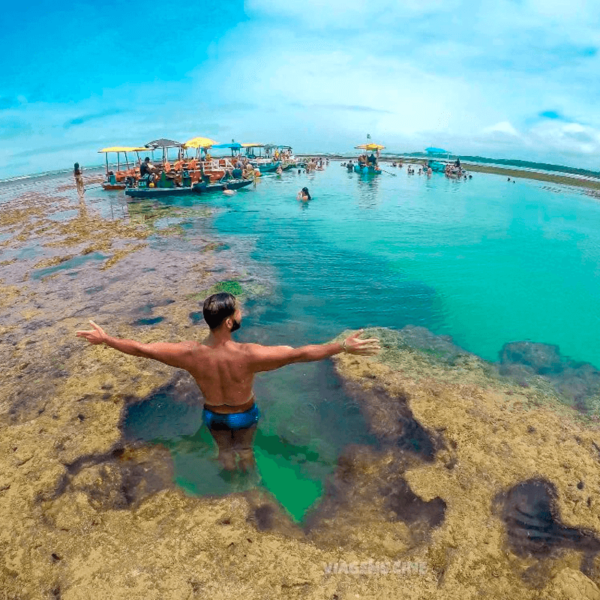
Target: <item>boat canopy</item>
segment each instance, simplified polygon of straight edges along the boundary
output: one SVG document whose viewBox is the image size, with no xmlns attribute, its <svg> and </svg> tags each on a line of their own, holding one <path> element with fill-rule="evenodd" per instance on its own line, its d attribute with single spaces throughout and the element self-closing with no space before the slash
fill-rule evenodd
<svg viewBox="0 0 600 600">
<path fill-rule="evenodd" d="M 447 150 L 439 148 L 433 147 L 429 147 L 425 149 L 426 152 L 430 154 L 451 154 L 451 152 Z"/>
<path fill-rule="evenodd" d="M 233 142 L 235 143 L 217 144 L 213 145 L 212 147 L 216 149 L 227 149 L 238 150 L 242 148 L 242 144 Z"/>
<path fill-rule="evenodd" d="M 209 138 L 205 137 L 195 137 L 185 142 L 183 145 L 184 148 L 209 148 L 217 145 L 217 142 Z"/>
<path fill-rule="evenodd" d="M 244 143 L 240 145 L 244 148 L 261 148 L 266 147 L 262 144 L 254 143 Z"/>
<path fill-rule="evenodd" d="M 146 147 L 125 147 L 113 146 L 115 147 L 110 147 L 99 150 L 98 153 L 121 152 L 133 152 L 146 151 L 149 149 Z"/>
<path fill-rule="evenodd" d="M 182 144 L 176 141 L 162 138 L 161 139 L 155 140 L 150 142 L 145 145 L 147 150 L 148 149 L 166 148 L 173 147 L 182 147 Z"/>
<path fill-rule="evenodd" d="M 359 145 L 354 148 L 359 149 L 361 149 L 369 151 L 373 151 L 385 149 L 385 146 L 377 144 L 372 143 L 370 144 L 365 144 Z"/>
</svg>

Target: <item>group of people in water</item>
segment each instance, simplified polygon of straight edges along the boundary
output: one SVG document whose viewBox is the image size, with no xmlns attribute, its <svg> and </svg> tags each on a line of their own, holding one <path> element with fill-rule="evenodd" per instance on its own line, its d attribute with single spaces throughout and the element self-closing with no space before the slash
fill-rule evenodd
<svg viewBox="0 0 600 600">
<path fill-rule="evenodd" d="M 329 159 L 317 158 L 308 158 L 305 164 L 305 170 L 307 174 L 314 171 L 323 171 L 328 164 L 329 166 Z"/>
<path fill-rule="evenodd" d="M 273 159 L 275 162 L 280 161 L 284 162 L 292 160 L 293 155 L 290 149 L 284 148 L 286 149 L 275 149 L 273 155 Z"/>
<path fill-rule="evenodd" d="M 459 158 L 453 163 L 448 163 L 445 167 L 444 172 L 447 177 L 459 179 L 472 179 L 472 175 L 468 174 L 462 167 Z M 427 164 L 407 163 L 407 174 L 412 175 L 414 174 L 432 176 L 433 170 L 429 162 Z M 372 165 L 379 168 L 378 157 L 372 153 L 369 157 L 365 154 L 358 157 L 357 164 L 362 167 Z M 354 170 L 355 163 L 351 159 L 347 162 L 342 162 L 340 166 L 346 167 L 349 172 Z M 399 168 L 403 168 L 403 161 L 392 161 L 390 167 Z"/>
<path fill-rule="evenodd" d="M 461 179 L 470 179 L 473 177 L 467 173 L 462 167 L 458 157 L 453 164 L 448 163 L 445 168 L 445 175 L 450 178 Z"/>
</svg>

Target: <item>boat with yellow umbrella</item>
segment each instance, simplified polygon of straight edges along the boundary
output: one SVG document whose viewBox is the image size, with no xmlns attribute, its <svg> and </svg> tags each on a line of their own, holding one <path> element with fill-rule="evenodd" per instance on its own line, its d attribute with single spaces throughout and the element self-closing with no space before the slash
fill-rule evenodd
<svg viewBox="0 0 600 600">
<path fill-rule="evenodd" d="M 103 190 L 124 190 L 127 186 L 127 182 L 134 184 L 139 177 L 139 171 L 136 166 L 140 164 L 140 159 L 139 152 L 147 151 L 146 147 L 134 147 L 112 146 L 97 151 L 105 154 L 106 166 L 106 181 L 102 183 Z M 109 157 L 111 153 L 116 153 L 116 161 L 117 167 L 116 171 L 110 168 Z M 129 154 L 135 153 L 137 160 L 137 164 L 133 157 L 130 161 Z"/>
<path fill-rule="evenodd" d="M 381 170 L 378 164 L 380 150 L 384 149 L 386 146 L 372 143 L 357 145 L 355 148 L 371 152 L 371 156 L 367 156 L 366 153 L 358 158 L 358 163 L 354 165 L 354 171 L 363 174 L 381 174 Z M 372 153 L 376 151 L 376 155 Z"/>
<path fill-rule="evenodd" d="M 218 145 L 218 142 L 207 137 L 195 137 L 188 140 L 183 144 L 183 149 L 196 149 L 196 154 L 199 159 L 201 152 L 207 153 L 209 149 L 213 146 Z"/>
<path fill-rule="evenodd" d="M 191 162 L 191 168 L 190 173 L 194 182 L 200 179 L 212 182 L 221 180 L 225 175 L 228 168 L 233 169 L 232 165 L 222 159 L 213 159 L 209 152 L 210 148 L 219 145 L 217 141 L 207 137 L 199 136 L 186 141 L 183 145 L 183 150 L 194 149 L 197 151 L 195 157 Z"/>
</svg>

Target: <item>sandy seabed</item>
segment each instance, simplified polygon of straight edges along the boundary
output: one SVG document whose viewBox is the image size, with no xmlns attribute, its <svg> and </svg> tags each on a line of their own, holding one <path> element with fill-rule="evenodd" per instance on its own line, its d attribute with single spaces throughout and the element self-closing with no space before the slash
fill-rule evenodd
<svg viewBox="0 0 600 600">
<path fill-rule="evenodd" d="M 127 443 L 121 429 L 125 405 L 147 396 L 174 378 L 174 369 L 85 344 L 73 335 L 91 317 L 111 333 L 144 341 L 196 339 L 204 333 L 190 318 L 202 296 L 221 280 L 242 281 L 249 294 L 261 288 L 235 261 L 234 253 L 219 248 L 219 241 L 196 233 L 190 238 L 179 225 L 158 228 L 158 216 L 209 218 L 207 209 L 168 209 L 140 214 L 132 204 L 126 219 L 103 218 L 94 208 L 72 203 L 72 195 L 43 196 L 28 194 L 0 207 L 0 243 L 8 257 L 0 263 L 0 357 L 3 367 L 0 401 L 0 599 L 89 599 L 288 598 L 331 599 L 444 598 L 600 599 L 600 438 L 597 423 L 566 406 L 542 377 L 525 384 L 501 376 L 485 362 L 418 328 L 375 331 L 385 347 L 379 358 L 338 357 L 335 365 L 349 395 L 359 400 L 379 446 L 347 446 L 323 500 L 304 525 L 294 524 L 272 496 L 262 489 L 221 497 L 190 497 L 174 485 L 171 456 L 163 447 Z M 157 322 L 151 327 L 134 324 L 149 315 Z M 76 209 L 71 218 L 56 220 L 58 213 Z"/>
</svg>

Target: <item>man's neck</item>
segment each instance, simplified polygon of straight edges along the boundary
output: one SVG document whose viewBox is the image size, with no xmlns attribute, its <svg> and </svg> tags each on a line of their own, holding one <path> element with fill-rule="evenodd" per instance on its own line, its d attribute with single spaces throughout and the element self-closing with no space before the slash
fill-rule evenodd
<svg viewBox="0 0 600 600">
<path fill-rule="evenodd" d="M 225 329 L 212 330 L 209 335 L 207 342 L 207 345 L 214 346 L 212 347 L 223 345 L 231 340 L 231 332 L 224 328 Z"/>
</svg>

